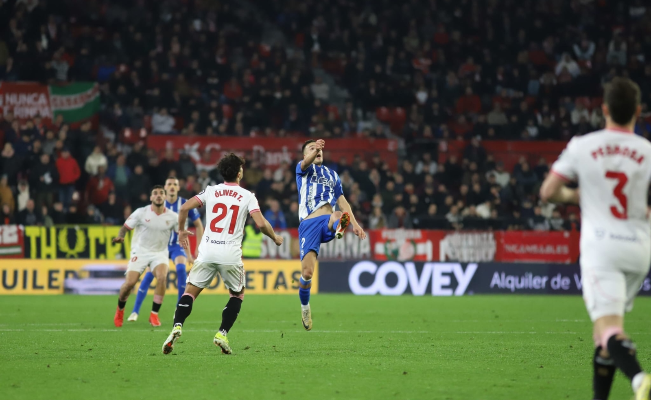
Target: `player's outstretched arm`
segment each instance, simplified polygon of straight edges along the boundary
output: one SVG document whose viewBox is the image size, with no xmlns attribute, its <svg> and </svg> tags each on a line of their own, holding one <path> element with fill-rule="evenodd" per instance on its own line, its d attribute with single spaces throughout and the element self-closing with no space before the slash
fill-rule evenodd
<svg viewBox="0 0 651 400">
<path fill-rule="evenodd" d="M 283 241 L 283 237 L 276 235 L 272 227 L 268 221 L 264 217 L 260 212 L 256 212 L 251 215 L 256 225 L 260 230 L 264 234 L 273 240 L 276 245 L 278 246 L 282 245 Z"/>
<path fill-rule="evenodd" d="M 186 223 L 188 216 L 190 210 L 195 208 L 202 207 L 200 202 L 195 196 L 184 203 L 178 212 L 179 242 L 184 249 L 190 251 L 189 246 L 188 236 L 193 234 L 191 232 L 185 229 Z"/>
<path fill-rule="evenodd" d="M 304 158 L 301 163 L 301 169 L 304 171 L 310 167 L 314 161 L 319 151 L 325 147 L 325 142 L 322 138 L 316 141 L 313 149 L 307 151 Z"/>
<path fill-rule="evenodd" d="M 337 200 L 337 205 L 342 212 L 348 212 L 351 218 L 353 226 L 353 232 L 362 240 L 366 238 L 366 234 L 359 224 L 357 222 L 351 207 L 347 200 L 346 200 L 344 195 L 340 195 Z"/>
<path fill-rule="evenodd" d="M 125 236 L 128 229 L 123 225 L 120 229 L 117 237 L 112 240 L 113 243 L 123 243 L 124 241 Z"/>
<path fill-rule="evenodd" d="M 565 186 L 566 182 L 562 177 L 554 173 L 550 173 L 544 181 L 540 189 L 540 196 L 542 201 L 554 203 L 562 203 L 579 204 L 580 197 L 580 193 L 578 189 L 572 189 Z"/>
</svg>

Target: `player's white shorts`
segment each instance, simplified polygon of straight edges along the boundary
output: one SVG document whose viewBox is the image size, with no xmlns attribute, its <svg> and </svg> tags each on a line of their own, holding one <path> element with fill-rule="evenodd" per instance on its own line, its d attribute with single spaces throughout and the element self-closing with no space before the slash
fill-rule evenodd
<svg viewBox="0 0 651 400">
<path fill-rule="evenodd" d="M 162 264 L 167 267 L 169 264 L 169 254 L 167 250 L 163 252 L 153 253 L 146 253 L 132 254 L 127 268 L 127 272 L 131 271 L 135 271 L 142 274 L 148 266 L 151 270 L 153 272 L 156 267 Z"/>
<path fill-rule="evenodd" d="M 187 282 L 195 286 L 202 288 L 207 288 L 215 277 L 219 274 L 224 283 L 227 288 L 234 292 L 239 292 L 243 290 L 245 283 L 245 273 L 243 265 L 222 264 L 202 261 L 195 261 L 188 277 Z"/>
</svg>

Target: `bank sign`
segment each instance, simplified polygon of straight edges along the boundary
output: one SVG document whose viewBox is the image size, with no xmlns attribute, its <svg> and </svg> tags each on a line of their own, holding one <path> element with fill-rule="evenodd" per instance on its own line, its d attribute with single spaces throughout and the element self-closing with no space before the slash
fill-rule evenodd
<svg viewBox="0 0 651 400">
<path fill-rule="evenodd" d="M 429 295 L 436 296 L 456 296 L 478 294 L 581 294 L 582 282 L 580 267 L 576 264 L 525 264 L 501 263 L 403 262 L 390 261 L 384 262 L 361 261 L 357 262 L 320 262 L 319 283 L 320 293 L 352 293 L 358 295 L 396 295 L 411 294 L 417 296 Z M 651 276 L 647 276 L 640 289 L 640 295 L 651 295 Z"/>
</svg>

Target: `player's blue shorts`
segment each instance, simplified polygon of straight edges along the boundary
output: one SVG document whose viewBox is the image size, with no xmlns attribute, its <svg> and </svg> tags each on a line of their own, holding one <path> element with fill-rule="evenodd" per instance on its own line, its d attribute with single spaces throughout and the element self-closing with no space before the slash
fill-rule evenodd
<svg viewBox="0 0 651 400">
<path fill-rule="evenodd" d="M 168 248 L 169 254 L 169 258 L 174 261 L 176 257 L 180 256 L 187 257 L 187 256 L 183 248 L 180 244 L 177 244 L 173 245 L 169 245 Z"/>
<path fill-rule="evenodd" d="M 300 255 L 301 261 L 309 251 L 314 251 L 318 257 L 321 243 L 327 243 L 335 238 L 335 233 L 328 229 L 328 223 L 331 215 L 324 215 L 319 217 L 303 220 L 300 224 L 298 229 L 299 235 Z"/>
</svg>

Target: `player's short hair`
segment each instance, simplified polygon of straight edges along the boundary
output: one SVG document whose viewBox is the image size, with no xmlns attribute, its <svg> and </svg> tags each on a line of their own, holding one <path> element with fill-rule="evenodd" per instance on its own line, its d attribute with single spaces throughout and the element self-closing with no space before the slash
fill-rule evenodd
<svg viewBox="0 0 651 400">
<path fill-rule="evenodd" d="M 152 192 L 157 189 L 162 189 L 165 194 L 166 194 L 166 190 L 165 190 L 164 186 L 160 185 L 154 185 L 151 190 L 151 192 Z"/>
<path fill-rule="evenodd" d="M 218 170 L 226 182 L 235 182 L 241 167 L 245 164 L 245 160 L 232 152 L 221 159 L 218 165 Z"/>
<path fill-rule="evenodd" d="M 165 183 L 168 180 L 176 180 L 178 181 L 179 179 L 177 177 L 173 176 L 170 176 L 166 178 Z"/>
<path fill-rule="evenodd" d="M 302 153 L 304 154 L 305 149 L 308 145 L 312 143 L 316 143 L 316 140 L 312 139 L 308 139 L 310 140 L 305 141 L 303 145 L 302 146 Z"/>
<path fill-rule="evenodd" d="M 625 125 L 631 122 L 635 115 L 638 107 L 641 101 L 641 92 L 639 86 L 634 82 L 627 78 L 616 77 L 611 82 L 607 84 L 605 89 L 604 100 L 607 105 L 612 121 L 619 125 Z"/>
</svg>

